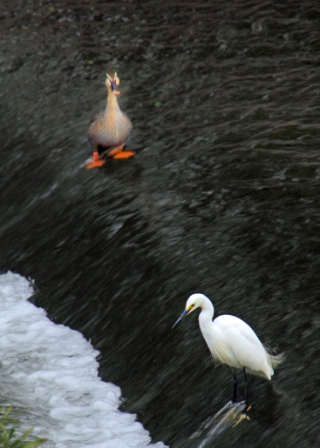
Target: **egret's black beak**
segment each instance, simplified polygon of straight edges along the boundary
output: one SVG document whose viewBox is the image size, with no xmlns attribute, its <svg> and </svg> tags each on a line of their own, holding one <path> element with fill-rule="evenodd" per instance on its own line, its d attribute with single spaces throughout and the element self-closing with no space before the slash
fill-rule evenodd
<svg viewBox="0 0 320 448">
<path fill-rule="evenodd" d="M 188 314 L 190 310 L 187 310 L 185 309 L 177 320 L 172 327 L 172 329 Z"/>
</svg>

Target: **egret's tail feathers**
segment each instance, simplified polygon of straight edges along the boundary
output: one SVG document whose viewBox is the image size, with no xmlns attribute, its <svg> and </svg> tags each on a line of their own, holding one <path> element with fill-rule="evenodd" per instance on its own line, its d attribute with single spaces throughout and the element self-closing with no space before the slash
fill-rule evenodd
<svg viewBox="0 0 320 448">
<path fill-rule="evenodd" d="M 269 363 L 274 369 L 278 367 L 278 365 L 282 363 L 285 359 L 285 354 L 283 353 L 277 355 L 273 355 L 269 353 L 268 354 L 268 359 Z"/>
</svg>

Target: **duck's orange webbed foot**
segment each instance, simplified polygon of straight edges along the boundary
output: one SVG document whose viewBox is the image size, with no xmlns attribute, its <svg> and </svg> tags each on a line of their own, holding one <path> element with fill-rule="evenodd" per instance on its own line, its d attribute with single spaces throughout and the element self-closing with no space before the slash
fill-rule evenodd
<svg viewBox="0 0 320 448">
<path fill-rule="evenodd" d="M 101 159 L 99 155 L 98 151 L 94 151 L 91 158 L 86 161 L 85 166 L 86 164 L 86 169 L 89 170 L 96 167 L 100 167 L 104 165 L 105 161 L 106 160 Z"/>
<path fill-rule="evenodd" d="M 117 154 L 122 152 L 123 150 L 123 146 L 125 145 L 122 145 L 118 146 L 114 148 L 108 152 L 108 156 L 106 157 L 111 158 L 115 158 L 115 157 Z"/>
<path fill-rule="evenodd" d="M 113 159 L 126 159 L 132 157 L 137 153 L 133 151 L 122 151 L 113 156 Z"/>
<path fill-rule="evenodd" d="M 105 160 L 100 159 L 89 163 L 90 164 L 86 165 L 86 169 L 89 170 L 96 167 L 100 167 L 104 165 L 105 164 Z"/>
<path fill-rule="evenodd" d="M 108 153 L 108 158 L 117 159 L 126 159 L 131 157 L 135 155 L 136 153 L 132 151 L 123 151 L 124 144 L 119 146 L 114 148 Z"/>
</svg>

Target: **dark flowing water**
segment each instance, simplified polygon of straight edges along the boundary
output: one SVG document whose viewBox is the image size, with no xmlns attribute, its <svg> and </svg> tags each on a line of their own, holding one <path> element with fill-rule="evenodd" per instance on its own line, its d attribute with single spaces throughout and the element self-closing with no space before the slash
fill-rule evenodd
<svg viewBox="0 0 320 448">
<path fill-rule="evenodd" d="M 225 431 L 214 446 L 320 447 L 319 373 L 320 281 L 320 105 L 320 8 L 317 1 L 221 2 L 183 2 L 23 1 L 13 0 L 0 7 L 1 82 L 0 255 L 2 271 L 9 269 L 34 279 L 38 291 L 33 301 L 47 310 L 52 320 L 81 331 L 101 353 L 100 372 L 103 379 L 120 385 L 124 398 L 123 409 L 136 413 L 155 441 L 162 440 L 173 448 L 193 447 L 191 435 L 229 400 L 232 386 L 229 368 L 214 367 L 194 315 L 174 331 L 170 330 L 192 292 L 202 291 L 214 301 L 216 314 L 233 313 L 248 322 L 262 339 L 286 353 L 286 360 L 270 383 L 258 378 L 250 378 L 252 409 L 249 420 Z M 99 170 L 85 171 L 79 167 L 90 151 L 86 136 L 90 115 L 104 106 L 106 69 L 116 69 L 122 82 L 121 107 L 127 112 L 135 127 L 127 147 L 138 151 L 134 159 L 109 163 Z"/>
</svg>

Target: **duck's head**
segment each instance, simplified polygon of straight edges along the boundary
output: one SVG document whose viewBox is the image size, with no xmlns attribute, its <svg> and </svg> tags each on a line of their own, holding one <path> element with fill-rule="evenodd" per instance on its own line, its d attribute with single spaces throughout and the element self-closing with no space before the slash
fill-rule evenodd
<svg viewBox="0 0 320 448">
<path fill-rule="evenodd" d="M 106 76 L 106 85 L 109 92 L 110 90 L 113 94 L 118 95 L 120 94 L 119 85 L 120 85 L 120 81 L 118 77 L 116 71 L 113 76 L 112 76 L 107 73 Z"/>
</svg>

